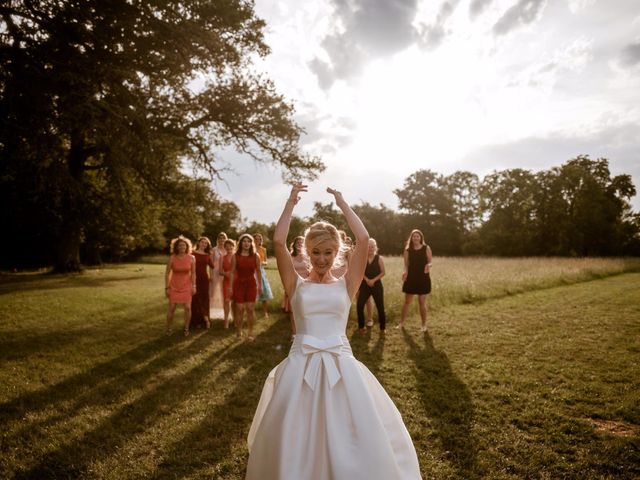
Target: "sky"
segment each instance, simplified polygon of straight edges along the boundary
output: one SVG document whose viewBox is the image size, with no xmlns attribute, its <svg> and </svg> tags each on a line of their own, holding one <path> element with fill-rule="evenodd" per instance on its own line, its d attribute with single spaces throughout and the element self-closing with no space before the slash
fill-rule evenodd
<svg viewBox="0 0 640 480">
<path fill-rule="evenodd" d="M 312 213 L 313 201 L 329 202 L 332 198 L 323 191 L 328 185 L 340 190 L 351 204 L 365 202 L 397 209 L 397 198 L 392 190 L 403 187 L 404 179 L 421 168 L 448 175 L 459 169 L 474 172 L 481 177 L 497 169 L 524 168 L 537 171 L 560 165 L 580 154 L 608 158 L 613 175 L 628 173 L 640 191 L 640 0 L 255 0 L 255 12 L 266 21 L 265 40 L 273 52 L 255 66 L 273 79 L 279 92 L 296 105 L 296 120 L 307 132 L 301 140 L 303 151 L 321 157 L 327 167 L 300 202 L 295 213 L 303 217 Z M 219 195 L 238 204 L 244 218 L 265 223 L 276 222 L 289 190 L 276 169 L 227 152 L 227 159 L 236 169 L 215 185 Z M 640 211 L 640 195 L 630 201 L 635 210 Z"/>
</svg>

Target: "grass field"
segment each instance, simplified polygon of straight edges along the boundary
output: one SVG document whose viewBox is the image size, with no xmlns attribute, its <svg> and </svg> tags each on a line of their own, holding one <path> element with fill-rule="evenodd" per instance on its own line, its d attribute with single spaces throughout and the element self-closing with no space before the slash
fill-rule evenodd
<svg viewBox="0 0 640 480">
<path fill-rule="evenodd" d="M 415 308 L 404 333 L 391 328 L 383 339 L 375 328 L 364 336 L 354 335 L 355 323 L 352 317 L 348 332 L 356 356 L 376 375 L 399 407 L 416 446 L 424 479 L 631 479 L 640 477 L 640 259 L 484 259 L 438 258 L 434 264 L 428 335 L 419 334 Z M 289 328 L 274 299 L 271 319 L 258 321 L 256 343 L 240 342 L 217 321 L 212 329 L 187 337 L 164 335 L 163 265 L 127 264 L 85 271 L 82 275 L 0 275 L 0 478 L 71 478 L 126 479 L 203 478 L 243 479 L 247 456 L 246 436 L 266 373 L 287 355 Z M 397 320 L 402 297 L 399 291 L 400 260 L 392 257 L 386 261 L 385 296 L 391 326 Z M 275 268 L 268 272 L 277 297 L 281 292 Z"/>
</svg>

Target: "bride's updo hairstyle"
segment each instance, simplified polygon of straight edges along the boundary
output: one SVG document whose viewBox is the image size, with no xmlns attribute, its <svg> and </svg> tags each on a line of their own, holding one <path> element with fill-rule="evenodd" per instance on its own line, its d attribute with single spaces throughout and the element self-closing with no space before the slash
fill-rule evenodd
<svg viewBox="0 0 640 480">
<path fill-rule="evenodd" d="M 336 251 L 336 255 L 333 266 L 335 268 L 343 264 L 344 260 L 344 254 L 347 249 L 345 245 L 342 242 L 337 228 L 328 222 L 320 221 L 313 224 L 305 231 L 304 240 L 304 245 L 308 256 L 313 249 L 324 242 L 328 242 L 332 243 Z"/>
</svg>

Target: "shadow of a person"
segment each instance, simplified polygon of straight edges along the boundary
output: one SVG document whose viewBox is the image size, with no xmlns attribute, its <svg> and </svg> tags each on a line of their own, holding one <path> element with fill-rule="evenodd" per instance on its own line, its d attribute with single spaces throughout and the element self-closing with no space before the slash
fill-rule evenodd
<svg viewBox="0 0 640 480">
<path fill-rule="evenodd" d="M 443 351 L 436 349 L 428 332 L 423 334 L 424 346 L 419 345 L 407 331 L 403 330 L 404 339 L 409 348 L 409 356 L 413 364 L 413 370 L 419 390 L 421 402 L 432 427 L 436 438 L 448 459 L 463 479 L 476 478 L 476 448 L 471 437 L 471 424 L 473 416 L 473 408 L 470 391 L 452 370 L 448 357 Z"/>
</svg>

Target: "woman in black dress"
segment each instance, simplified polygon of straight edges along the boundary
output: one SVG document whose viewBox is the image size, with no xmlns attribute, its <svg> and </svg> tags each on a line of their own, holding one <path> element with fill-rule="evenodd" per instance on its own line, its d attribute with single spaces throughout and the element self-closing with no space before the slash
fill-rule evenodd
<svg viewBox="0 0 640 480">
<path fill-rule="evenodd" d="M 385 333 L 386 318 L 384 308 L 384 293 L 381 279 L 385 274 L 385 269 L 383 259 L 378 253 L 377 243 L 375 239 L 369 238 L 368 255 L 364 276 L 359 290 L 357 302 L 357 313 L 359 330 L 360 334 L 364 332 L 365 322 L 364 307 L 368 300 L 373 296 L 378 313 L 378 318 L 381 334 Z"/>
<path fill-rule="evenodd" d="M 426 333 L 427 329 L 426 320 L 427 316 L 426 295 L 431 292 L 431 280 L 429 275 L 432 259 L 432 253 L 430 248 L 424 240 L 424 236 L 420 230 L 413 229 L 407 241 L 404 252 L 403 292 L 405 293 L 405 300 L 402 309 L 400 324 L 395 328 L 404 328 L 404 326 L 410 305 L 413 299 L 414 295 L 418 295 L 419 308 L 422 322 L 421 331 Z"/>
</svg>

